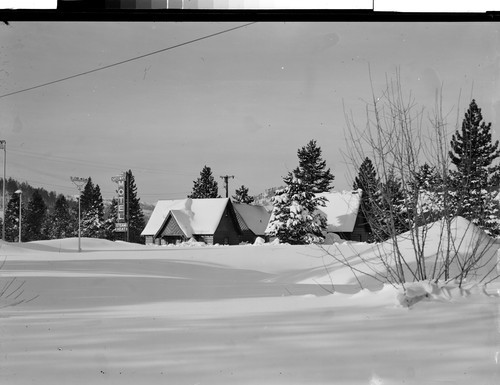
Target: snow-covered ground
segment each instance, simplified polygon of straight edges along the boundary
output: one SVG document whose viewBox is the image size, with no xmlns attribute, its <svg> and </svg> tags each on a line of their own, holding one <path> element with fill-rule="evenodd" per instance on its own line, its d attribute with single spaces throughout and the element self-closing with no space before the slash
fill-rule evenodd
<svg viewBox="0 0 500 385">
<path fill-rule="evenodd" d="M 25 281 L 20 298 L 31 301 L 12 307 L 13 297 L 0 299 L 0 384 L 368 384 L 500 384 L 500 299 L 495 295 L 500 285 L 494 282 L 484 291 L 476 286 L 466 291 L 451 287 L 435 292 L 409 308 L 399 305 L 397 288 L 367 282 L 367 287 L 360 292 L 349 269 L 342 268 L 315 246 L 266 245 L 256 246 L 165 247 L 130 245 L 122 242 L 82 239 L 82 253 L 77 252 L 77 239 L 0 245 L 0 257 L 6 261 L 0 272 L 0 288 L 17 276 L 14 286 Z M 365 244 L 338 244 L 335 248 L 345 253 L 371 254 L 373 246 Z"/>
</svg>

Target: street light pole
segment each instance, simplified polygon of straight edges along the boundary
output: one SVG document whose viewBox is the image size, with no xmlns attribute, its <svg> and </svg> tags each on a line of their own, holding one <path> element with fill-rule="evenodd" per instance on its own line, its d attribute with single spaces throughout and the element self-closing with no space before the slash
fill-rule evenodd
<svg viewBox="0 0 500 385">
<path fill-rule="evenodd" d="M 88 178 L 74 177 L 70 177 L 70 180 L 76 185 L 79 192 L 78 197 L 78 248 L 78 252 L 81 252 L 81 191 L 83 186 L 88 182 Z"/>
<path fill-rule="evenodd" d="M 18 190 L 14 192 L 17 194 L 19 194 L 19 233 L 18 242 L 20 243 L 22 242 L 21 237 L 22 231 L 21 233 L 22 221 L 22 190 Z"/>
<path fill-rule="evenodd" d="M 4 150 L 3 174 L 2 200 L 3 216 L 2 220 L 3 220 L 2 230 L 2 240 L 5 241 L 5 223 L 6 213 L 5 200 L 6 178 L 6 141 L 4 140 L 0 140 L 0 149 Z"/>
<path fill-rule="evenodd" d="M 79 195 L 77 196 L 78 202 L 78 252 L 81 252 L 81 191 L 79 191 Z"/>
</svg>

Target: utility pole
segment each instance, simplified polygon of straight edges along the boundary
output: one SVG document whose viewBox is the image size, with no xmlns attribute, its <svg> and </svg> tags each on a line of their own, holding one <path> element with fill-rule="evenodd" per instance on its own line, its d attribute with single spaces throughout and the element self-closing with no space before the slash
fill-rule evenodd
<svg viewBox="0 0 500 385">
<path fill-rule="evenodd" d="M 233 175 L 229 176 L 231 175 L 226 175 L 224 176 L 220 176 L 220 178 L 224 179 L 226 195 L 226 198 L 228 198 L 228 180 L 229 178 L 233 178 L 234 180 L 234 176 Z"/>
</svg>

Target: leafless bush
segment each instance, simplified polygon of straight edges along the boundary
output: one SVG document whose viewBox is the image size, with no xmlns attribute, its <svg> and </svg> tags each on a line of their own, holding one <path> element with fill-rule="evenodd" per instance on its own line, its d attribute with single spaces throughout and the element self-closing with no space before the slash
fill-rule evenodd
<svg viewBox="0 0 500 385">
<path fill-rule="evenodd" d="M 447 118 L 443 111 L 441 91 L 436 92 L 436 104 L 433 113 L 428 115 L 416 103 L 411 93 L 405 94 L 402 89 L 399 70 L 394 78 L 386 80 L 386 87 L 378 97 L 372 85 L 371 102 L 366 102 L 366 124 L 361 127 L 354 121 L 352 114 L 345 113 L 347 126 L 346 135 L 347 148 L 346 159 L 356 170 L 367 156 L 371 159 L 379 179 L 377 196 L 370 196 L 370 212 L 364 213 L 370 226 L 379 242 L 375 245 L 376 263 L 359 255 L 365 268 L 359 269 L 338 250 L 330 249 L 326 252 L 338 262 L 350 268 L 356 278 L 361 274 L 369 274 L 376 280 L 403 285 L 407 282 L 427 280 L 435 281 L 456 279 L 460 284 L 479 269 L 490 265 L 495 253 L 491 253 L 495 242 L 482 231 L 472 227 L 464 232 L 456 233 L 454 229 L 455 214 L 453 201 L 454 195 L 449 176 L 450 163 L 448 155 L 449 140 Z M 431 166 L 439 181 L 438 187 L 425 192 L 415 184 L 415 176 L 424 162 Z M 404 193 L 398 197 L 396 192 L 381 186 L 389 186 L 396 179 Z M 439 236 L 431 245 L 429 238 Z M 409 253 L 407 245 L 411 245 Z M 429 250 L 433 245 L 435 250 Z"/>
<path fill-rule="evenodd" d="M 27 303 L 37 298 L 39 295 L 29 298 L 25 298 L 24 293 L 25 293 L 24 288 L 26 281 L 20 281 L 16 277 L 7 279 L 3 283 L 0 279 L 0 308 L 15 306 L 23 303 Z M 5 258 L 0 265 L 0 270 L 2 270 L 6 262 Z"/>
</svg>

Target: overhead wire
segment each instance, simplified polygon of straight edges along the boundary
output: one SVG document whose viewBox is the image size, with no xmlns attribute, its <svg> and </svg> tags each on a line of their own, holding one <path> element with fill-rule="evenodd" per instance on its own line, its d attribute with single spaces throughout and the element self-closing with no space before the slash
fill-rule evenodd
<svg viewBox="0 0 500 385">
<path fill-rule="evenodd" d="M 124 60 L 100 67 L 41 84 L 0 95 L 0 98 L 3 98 L 14 95 L 62 82 L 121 65 L 147 57 L 171 50 L 220 35 L 243 28 L 256 23 L 257 22 L 251 22 L 242 25 L 230 28 L 194 39 L 181 43 Z M 72 162 L 77 164 L 90 165 L 114 169 L 121 168 L 121 165 L 99 164 L 87 161 L 77 160 L 70 158 L 59 156 L 39 154 L 21 150 L 10 150 L 21 155 L 41 158 L 45 160 L 56 162 Z M 145 172 L 160 173 L 173 174 L 164 170 L 140 167 L 133 168 Z M 39 184 L 67 189 L 66 186 L 45 183 L 31 179 L 30 181 Z M 169 193 L 168 195 L 182 194 L 186 192 Z M 150 196 L 159 195 L 161 194 L 142 194 Z M 189 174 L 172 173 L 176 175 L 187 175 Z"/>
<path fill-rule="evenodd" d="M 97 68 L 82 72 L 62 78 L 30 87 L 15 91 L 0 95 L 0 98 L 2 98 L 29 91 L 47 86 L 65 81 L 114 67 L 164 52 L 187 45 L 204 40 L 220 35 L 243 28 L 256 23 L 257 22 L 252 22 L 231 28 L 207 35 L 181 43 L 134 57 Z"/>
<path fill-rule="evenodd" d="M 63 163 L 71 162 L 80 165 L 97 166 L 95 167 L 106 168 L 115 170 L 119 170 L 123 169 L 123 164 L 104 163 L 100 162 L 99 163 L 95 162 L 77 159 L 49 154 L 42 154 L 28 151 L 24 150 L 10 150 L 10 152 L 16 154 L 25 156 L 38 158 L 49 161 Z M 147 173 L 158 173 L 172 175 L 179 175 L 188 176 L 192 174 L 167 171 L 163 169 L 157 169 L 148 167 L 136 166 L 128 164 L 126 168 L 132 169 L 135 171 L 139 171 Z"/>
</svg>

